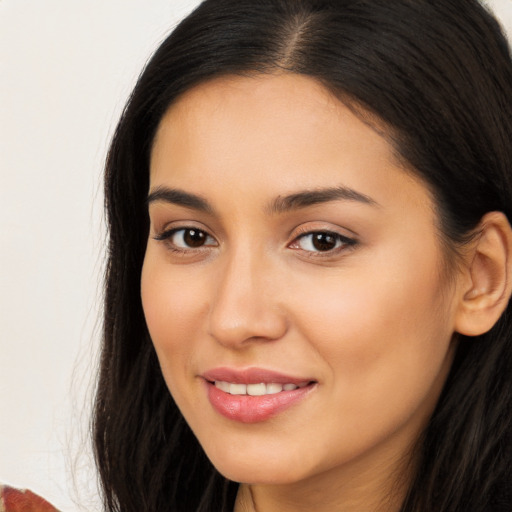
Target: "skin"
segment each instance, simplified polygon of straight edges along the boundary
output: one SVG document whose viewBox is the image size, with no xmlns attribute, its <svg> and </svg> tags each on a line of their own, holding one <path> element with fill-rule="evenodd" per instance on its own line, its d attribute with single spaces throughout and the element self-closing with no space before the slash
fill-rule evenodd
<svg viewBox="0 0 512 512">
<path fill-rule="evenodd" d="M 208 202 L 208 211 L 154 197 L 149 206 L 151 225 L 141 282 L 142 300 L 148 327 L 170 392 L 213 464 L 228 478 L 242 483 L 235 511 L 398 511 L 414 464 L 413 447 L 434 408 L 451 365 L 460 288 L 457 274 L 447 280 L 445 258 L 439 238 L 433 202 L 427 187 L 398 163 L 388 142 L 314 80 L 293 74 L 261 76 L 220 78 L 195 87 L 180 98 L 163 117 L 151 154 L 150 192 L 166 187 L 192 193 Z M 246 425 L 217 414 L 208 400 L 202 373 L 220 366 L 243 368 L 258 367 L 316 380 L 315 388 L 301 401 L 267 421 Z M 284 196 L 332 187 L 346 187 L 368 199 L 342 198 L 290 209 L 278 208 Z M 317 251 L 311 242 L 310 232 L 332 232 L 355 241 L 352 245 L 338 241 L 334 250 Z M 188 247 L 182 231 L 168 232 L 189 227 L 206 233 L 204 246 Z"/>
</svg>

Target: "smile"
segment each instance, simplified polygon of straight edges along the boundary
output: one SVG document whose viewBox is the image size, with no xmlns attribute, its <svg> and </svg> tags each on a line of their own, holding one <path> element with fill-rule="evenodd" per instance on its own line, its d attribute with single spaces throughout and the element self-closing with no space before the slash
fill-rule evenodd
<svg viewBox="0 0 512 512">
<path fill-rule="evenodd" d="M 299 388 L 307 387 L 308 382 L 303 382 L 298 384 L 290 383 L 283 384 L 279 383 L 259 383 L 253 384 L 233 383 L 225 381 L 215 381 L 214 384 L 216 388 L 231 395 L 239 395 L 260 396 L 271 395 L 283 392 L 284 391 L 293 391 Z"/>
<path fill-rule="evenodd" d="M 296 407 L 309 397 L 312 392 L 317 389 L 318 381 L 302 377 L 288 375 L 266 369 L 256 368 L 239 369 L 223 367 L 213 369 L 203 373 L 201 376 L 204 383 L 207 397 L 214 411 L 229 420 L 242 423 L 254 423 L 263 422 L 280 414 L 293 406 Z"/>
</svg>

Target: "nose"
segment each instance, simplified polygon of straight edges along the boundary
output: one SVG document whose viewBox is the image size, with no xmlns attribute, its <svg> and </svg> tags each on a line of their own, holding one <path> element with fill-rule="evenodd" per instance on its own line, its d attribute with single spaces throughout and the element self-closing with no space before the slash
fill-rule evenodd
<svg viewBox="0 0 512 512">
<path fill-rule="evenodd" d="M 224 346 L 239 350 L 252 342 L 277 340 L 283 336 L 287 330 L 287 319 L 283 308 L 278 299 L 277 289 L 280 285 L 276 277 L 276 272 L 271 269 L 272 265 L 262 257 L 246 251 L 242 254 L 238 254 L 226 259 L 218 270 L 218 274 L 215 280 L 216 286 L 210 306 L 209 323 L 209 334 Z"/>
</svg>

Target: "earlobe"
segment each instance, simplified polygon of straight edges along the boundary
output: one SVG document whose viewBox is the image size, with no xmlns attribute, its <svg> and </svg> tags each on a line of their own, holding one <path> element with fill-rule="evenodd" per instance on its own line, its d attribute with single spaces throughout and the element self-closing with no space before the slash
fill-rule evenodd
<svg viewBox="0 0 512 512">
<path fill-rule="evenodd" d="M 512 229 L 505 215 L 500 212 L 490 212 L 483 217 L 477 229 L 479 234 L 473 243 L 470 252 L 467 256 L 467 278 L 464 283 L 456 319 L 455 329 L 458 333 L 469 336 L 476 336 L 484 333 L 491 329 L 501 316 L 507 305 L 512 292 Z"/>
</svg>

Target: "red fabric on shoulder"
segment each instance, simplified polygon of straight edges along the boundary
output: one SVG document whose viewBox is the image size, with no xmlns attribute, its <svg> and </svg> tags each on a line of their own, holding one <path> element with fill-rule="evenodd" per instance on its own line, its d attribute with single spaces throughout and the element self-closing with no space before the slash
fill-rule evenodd
<svg viewBox="0 0 512 512">
<path fill-rule="evenodd" d="M 21 490 L 6 486 L 0 485 L 0 512 L 58 512 L 58 510 L 42 498 L 28 490 Z"/>
</svg>

